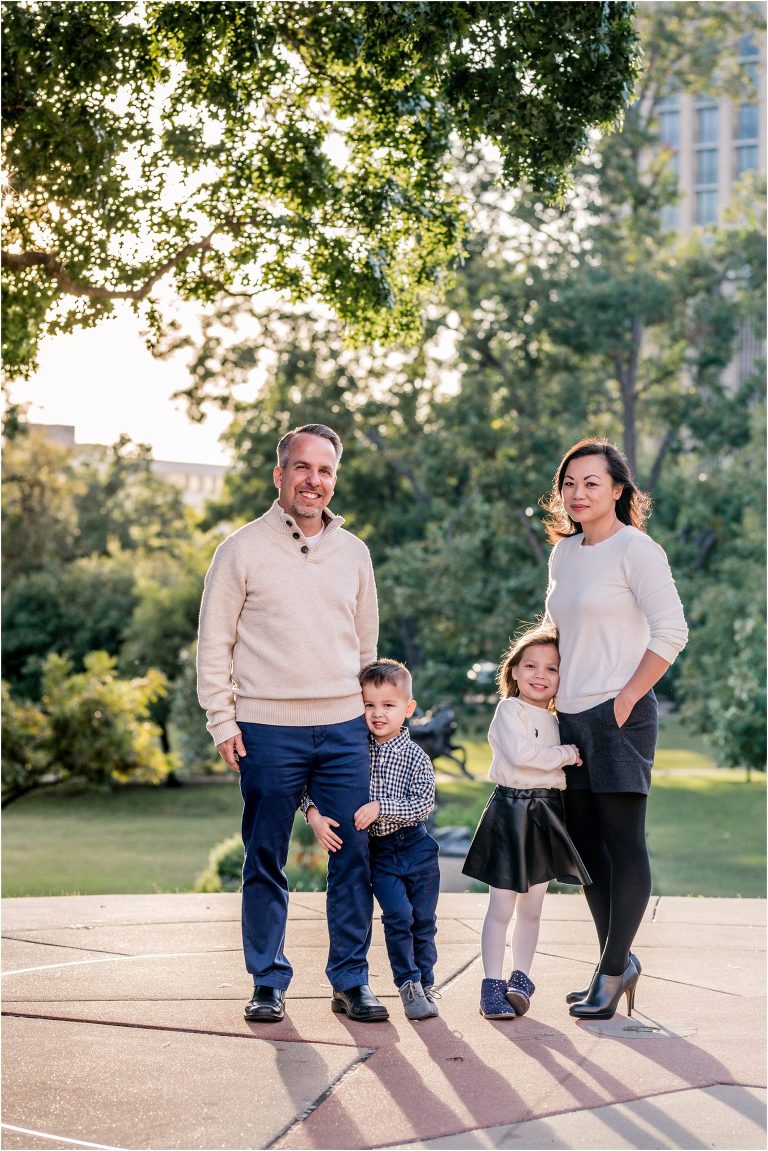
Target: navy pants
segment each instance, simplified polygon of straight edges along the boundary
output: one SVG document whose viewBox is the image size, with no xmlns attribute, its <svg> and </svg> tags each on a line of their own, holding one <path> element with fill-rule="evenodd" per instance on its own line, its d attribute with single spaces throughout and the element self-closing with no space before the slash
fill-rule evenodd
<svg viewBox="0 0 768 1151">
<path fill-rule="evenodd" d="M 286 989 L 294 973 L 284 951 L 289 891 L 284 869 L 295 815 L 306 786 L 321 813 L 330 815 L 341 824 L 336 830 L 343 841 L 343 849 L 329 855 L 326 906 L 330 943 L 326 973 L 334 990 L 342 991 L 368 982 L 367 956 L 371 933 L 372 905 L 367 832 L 354 830 L 353 813 L 369 799 L 370 759 L 367 728 L 363 716 L 344 723 L 324 726 L 290 727 L 240 722 L 246 756 L 240 759 L 240 786 L 244 804 L 242 830 L 245 853 L 242 900 L 242 926 L 245 963 L 256 984 Z"/>
<path fill-rule="evenodd" d="M 372 889 L 381 907 L 386 946 L 395 983 L 399 988 L 408 981 L 420 981 L 425 988 L 434 984 L 434 967 L 437 957 L 435 942 L 436 928 L 436 912 L 440 883 L 438 859 L 439 848 L 422 823 L 380 837 L 370 836 Z"/>
</svg>

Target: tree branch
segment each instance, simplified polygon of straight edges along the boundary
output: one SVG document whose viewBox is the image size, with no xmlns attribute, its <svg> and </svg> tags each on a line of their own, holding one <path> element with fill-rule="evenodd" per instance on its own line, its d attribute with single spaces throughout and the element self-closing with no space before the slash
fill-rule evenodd
<svg viewBox="0 0 768 1151">
<path fill-rule="evenodd" d="M 653 463 L 646 486 L 649 494 L 653 495 L 659 481 L 664 460 L 676 436 L 676 430 L 672 428 L 668 428 L 662 440 Z"/>
<path fill-rule="evenodd" d="M 540 541 L 534 531 L 530 518 L 525 513 L 525 509 L 518 506 L 515 510 L 518 518 L 523 528 L 526 539 L 535 557 L 541 564 L 546 565 L 547 559 Z"/>
<path fill-rule="evenodd" d="M 140 301 L 146 298 L 152 289 L 169 271 L 194 254 L 204 252 L 210 249 L 212 238 L 216 234 L 216 229 L 201 240 L 186 244 L 176 253 L 163 262 L 143 284 L 133 289 L 111 289 L 73 279 L 66 268 L 54 254 L 40 251 L 29 251 L 21 253 L 2 251 L 2 266 L 13 272 L 20 272 L 32 267 L 41 267 L 56 281 L 63 294 L 99 300 L 125 300 Z"/>
<path fill-rule="evenodd" d="M 389 452 L 383 438 L 375 428 L 366 428 L 361 431 L 362 436 L 370 442 L 376 450 L 383 454 L 389 465 L 397 472 L 406 478 L 412 490 L 416 503 L 421 506 L 427 506 L 431 502 L 429 498 L 420 486 L 415 473 L 412 468 L 407 465 Z"/>
</svg>

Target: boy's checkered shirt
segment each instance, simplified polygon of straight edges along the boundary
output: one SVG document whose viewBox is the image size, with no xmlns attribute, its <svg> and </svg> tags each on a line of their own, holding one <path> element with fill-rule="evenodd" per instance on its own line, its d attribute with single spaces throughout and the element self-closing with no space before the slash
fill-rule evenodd
<svg viewBox="0 0 768 1151">
<path fill-rule="evenodd" d="M 428 755 L 413 741 L 407 728 L 402 728 L 399 735 L 380 744 L 370 735 L 371 767 L 370 801 L 378 800 L 381 805 L 381 815 L 369 828 L 370 835 L 381 837 L 408 826 L 414 826 L 426 820 L 434 806 L 435 796 L 434 768 Z"/>
</svg>

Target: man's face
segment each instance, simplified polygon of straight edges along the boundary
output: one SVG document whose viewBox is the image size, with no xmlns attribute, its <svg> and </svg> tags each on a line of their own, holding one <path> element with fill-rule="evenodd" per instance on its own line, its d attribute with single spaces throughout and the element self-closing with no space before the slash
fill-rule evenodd
<svg viewBox="0 0 768 1151">
<path fill-rule="evenodd" d="M 322 512 L 330 501 L 335 487 L 337 462 L 333 444 L 323 437 L 310 434 L 301 434 L 294 437 L 289 446 L 289 455 L 285 467 L 275 467 L 273 474 L 274 482 L 279 492 L 278 501 L 281 507 L 295 518 L 298 526 L 305 535 L 313 535 L 320 531 L 322 526 Z"/>
</svg>

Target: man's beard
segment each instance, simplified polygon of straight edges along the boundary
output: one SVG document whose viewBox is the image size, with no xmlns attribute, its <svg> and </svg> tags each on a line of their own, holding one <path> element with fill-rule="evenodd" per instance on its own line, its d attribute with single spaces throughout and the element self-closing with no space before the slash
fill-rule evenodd
<svg viewBox="0 0 768 1151">
<path fill-rule="evenodd" d="M 313 506 L 306 507 L 299 505 L 298 501 L 294 501 L 291 508 L 291 512 L 296 519 L 312 519 L 321 517 L 323 510 L 322 506 L 313 507 Z"/>
</svg>

